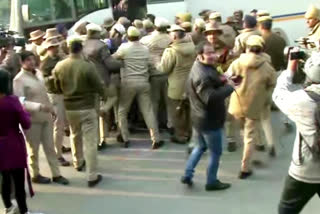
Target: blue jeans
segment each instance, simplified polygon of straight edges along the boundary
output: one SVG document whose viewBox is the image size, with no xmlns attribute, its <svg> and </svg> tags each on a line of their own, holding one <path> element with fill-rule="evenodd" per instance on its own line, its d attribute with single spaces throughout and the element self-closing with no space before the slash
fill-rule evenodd
<svg viewBox="0 0 320 214">
<path fill-rule="evenodd" d="M 204 152 L 208 149 L 210 153 L 209 164 L 207 170 L 207 185 L 215 184 L 217 180 L 217 174 L 219 166 L 220 158 L 222 151 L 223 129 L 219 129 L 207 131 L 200 131 L 193 128 L 193 139 L 197 145 L 193 150 L 190 156 L 186 166 L 185 174 L 185 178 L 192 179 L 194 174 L 194 170 L 201 158 Z"/>
</svg>

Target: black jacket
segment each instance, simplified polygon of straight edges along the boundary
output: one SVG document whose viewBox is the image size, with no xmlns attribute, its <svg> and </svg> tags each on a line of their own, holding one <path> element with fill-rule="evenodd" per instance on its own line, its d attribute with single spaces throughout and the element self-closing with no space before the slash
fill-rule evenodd
<svg viewBox="0 0 320 214">
<path fill-rule="evenodd" d="M 222 128 L 224 125 L 226 114 L 225 99 L 230 96 L 233 91 L 233 87 L 222 82 L 221 77 L 217 70 L 212 66 L 205 65 L 196 60 L 191 70 L 187 84 L 187 89 L 190 102 L 191 106 L 191 114 L 193 126 L 194 128 L 202 130 L 210 130 Z"/>
</svg>

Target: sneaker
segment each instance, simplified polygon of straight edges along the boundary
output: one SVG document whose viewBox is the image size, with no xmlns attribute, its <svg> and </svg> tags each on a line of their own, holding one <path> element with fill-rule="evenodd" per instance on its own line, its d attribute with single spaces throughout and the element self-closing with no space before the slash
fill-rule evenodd
<svg viewBox="0 0 320 214">
<path fill-rule="evenodd" d="M 39 175 L 35 177 L 34 177 L 31 179 L 33 183 L 42 184 L 47 184 L 51 183 L 51 182 L 50 178 L 42 176 L 43 175 Z"/>
<path fill-rule="evenodd" d="M 64 153 L 70 153 L 71 152 L 71 148 L 63 146 L 62 149 L 62 153 L 66 154 Z"/>
<path fill-rule="evenodd" d="M 228 144 L 227 148 L 228 152 L 235 152 L 237 150 L 237 146 L 236 142 L 228 142 Z"/>
<path fill-rule="evenodd" d="M 57 177 L 53 177 L 52 180 L 53 182 L 59 184 L 64 185 L 68 185 L 69 183 L 69 181 L 65 178 L 63 176 L 59 176 Z"/>
<path fill-rule="evenodd" d="M 5 208 L 4 210 L 4 214 L 19 214 L 20 213 L 19 210 L 18 206 L 14 203 L 13 202 L 10 208 Z"/>
<path fill-rule="evenodd" d="M 70 162 L 66 161 L 63 157 L 59 157 L 61 158 L 58 158 L 58 160 L 61 166 L 66 167 L 70 166 L 71 165 Z"/>
<path fill-rule="evenodd" d="M 231 187 L 231 184 L 227 183 L 223 183 L 218 180 L 217 180 L 215 184 L 207 184 L 205 187 L 206 191 L 218 191 L 227 189 Z"/>
<path fill-rule="evenodd" d="M 101 151 L 106 149 L 107 147 L 107 145 L 105 141 L 102 141 L 101 144 L 98 145 L 98 151 Z"/>
<path fill-rule="evenodd" d="M 180 178 L 182 179 L 180 180 L 182 184 L 185 184 L 189 186 L 189 187 L 193 186 L 193 182 L 192 179 L 191 179 L 187 177 L 184 176 Z"/>
<path fill-rule="evenodd" d="M 88 187 L 92 188 L 93 187 L 95 186 L 102 181 L 103 178 L 102 175 L 98 175 L 97 179 L 93 181 L 88 181 Z"/>
<path fill-rule="evenodd" d="M 160 142 L 156 142 L 152 144 L 152 150 L 155 150 L 160 148 L 164 145 L 164 141 L 158 141 Z"/>
<path fill-rule="evenodd" d="M 258 151 L 263 152 L 266 150 L 265 145 L 255 145 L 255 149 Z"/>
<path fill-rule="evenodd" d="M 244 172 L 240 171 L 238 178 L 241 179 L 246 179 L 251 176 L 252 176 L 253 172 L 252 171 L 246 172 Z"/>
</svg>

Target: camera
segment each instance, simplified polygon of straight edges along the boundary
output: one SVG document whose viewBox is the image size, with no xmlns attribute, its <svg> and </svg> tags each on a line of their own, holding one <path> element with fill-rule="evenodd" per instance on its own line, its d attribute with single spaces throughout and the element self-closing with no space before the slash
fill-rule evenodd
<svg viewBox="0 0 320 214">
<path fill-rule="evenodd" d="M 292 47 L 286 47 L 284 50 L 284 55 L 289 61 L 289 59 L 294 60 L 305 60 L 307 57 L 307 55 L 305 51 L 299 47 L 294 47 L 290 46 Z"/>
<path fill-rule="evenodd" d="M 19 36 L 19 34 L 13 31 L 8 31 L 0 28 L 0 48 L 2 48 L 6 47 L 10 45 L 22 47 L 24 47 L 26 43 L 26 41 L 24 37 Z"/>
</svg>

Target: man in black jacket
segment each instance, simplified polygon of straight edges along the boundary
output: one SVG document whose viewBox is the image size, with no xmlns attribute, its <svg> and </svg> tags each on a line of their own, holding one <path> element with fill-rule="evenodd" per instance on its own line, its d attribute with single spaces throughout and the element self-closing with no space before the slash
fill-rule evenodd
<svg viewBox="0 0 320 214">
<path fill-rule="evenodd" d="M 221 190 L 229 188 L 230 184 L 221 183 L 217 178 L 217 173 L 219 166 L 219 162 L 222 152 L 223 132 L 223 128 L 226 116 L 225 99 L 230 96 L 234 89 L 233 87 L 234 83 L 220 75 L 213 65 L 218 61 L 219 57 L 210 43 L 204 42 L 197 47 L 197 60 L 194 64 L 187 83 L 187 89 L 191 105 L 191 115 L 193 123 L 193 138 L 197 145 L 190 156 L 186 166 L 185 175 L 181 178 L 181 182 L 190 186 L 193 184 L 192 180 L 195 168 L 199 161 L 202 155 L 208 148 L 210 152 L 210 158 L 207 173 L 207 183 L 205 187 L 207 191 Z"/>
</svg>

